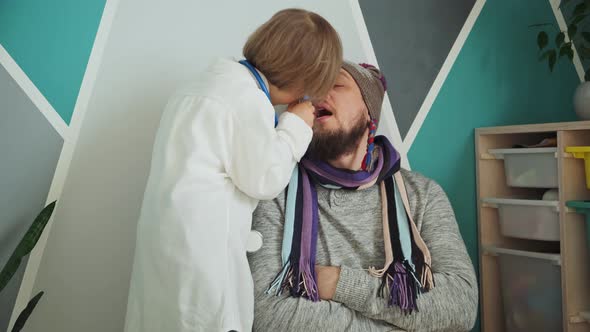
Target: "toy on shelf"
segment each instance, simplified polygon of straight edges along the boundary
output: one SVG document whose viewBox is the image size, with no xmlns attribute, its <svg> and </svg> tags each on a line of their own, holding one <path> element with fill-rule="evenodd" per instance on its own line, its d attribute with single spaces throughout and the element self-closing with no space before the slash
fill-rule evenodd
<svg viewBox="0 0 590 332">
<path fill-rule="evenodd" d="M 566 147 L 565 151 L 572 154 L 575 158 L 580 159 L 584 159 L 585 172 L 586 178 L 586 185 L 590 190 L 590 146 L 569 146 L 571 147 Z"/>
</svg>

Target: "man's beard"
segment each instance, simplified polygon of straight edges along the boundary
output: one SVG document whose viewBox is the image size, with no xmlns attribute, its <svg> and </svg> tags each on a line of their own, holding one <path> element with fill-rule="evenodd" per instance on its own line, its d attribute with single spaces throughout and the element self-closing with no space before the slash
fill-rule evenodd
<svg viewBox="0 0 590 332">
<path fill-rule="evenodd" d="M 366 132 L 368 128 L 369 123 L 362 115 L 349 130 L 342 129 L 323 132 L 314 131 L 313 137 L 310 145 L 307 151 L 307 157 L 317 160 L 328 161 L 334 160 L 344 155 L 353 153 L 357 150 L 359 142 Z"/>
</svg>

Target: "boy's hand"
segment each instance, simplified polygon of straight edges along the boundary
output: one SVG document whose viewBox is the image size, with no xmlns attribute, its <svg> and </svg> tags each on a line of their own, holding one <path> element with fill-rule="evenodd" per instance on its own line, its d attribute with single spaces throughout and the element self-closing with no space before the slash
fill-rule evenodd
<svg viewBox="0 0 590 332">
<path fill-rule="evenodd" d="M 310 101 L 306 101 L 301 103 L 293 104 L 289 105 L 287 111 L 292 113 L 298 116 L 302 119 L 312 128 L 315 118 L 315 108 Z"/>
</svg>

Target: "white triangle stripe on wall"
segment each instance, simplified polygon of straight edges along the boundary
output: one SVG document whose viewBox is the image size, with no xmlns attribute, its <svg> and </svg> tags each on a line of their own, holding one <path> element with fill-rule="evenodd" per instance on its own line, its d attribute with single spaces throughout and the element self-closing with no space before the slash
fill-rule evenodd
<svg viewBox="0 0 590 332">
<path fill-rule="evenodd" d="M 0 63 L 34 104 L 60 136 L 65 140 L 67 139 L 68 130 L 68 126 L 45 97 L 37 88 L 34 84 L 2 45 L 0 45 Z"/>
</svg>

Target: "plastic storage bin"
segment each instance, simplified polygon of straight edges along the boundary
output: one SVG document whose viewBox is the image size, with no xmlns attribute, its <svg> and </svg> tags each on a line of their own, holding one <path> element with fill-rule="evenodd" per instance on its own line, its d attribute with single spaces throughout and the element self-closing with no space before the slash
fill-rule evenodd
<svg viewBox="0 0 590 332">
<path fill-rule="evenodd" d="M 562 310 L 561 273 L 560 268 L 561 262 L 559 254 L 550 254 L 489 247 L 487 251 L 498 255 L 501 279 L 501 292 L 503 300 L 507 332 L 553 332 L 562 331 Z"/>
<path fill-rule="evenodd" d="M 489 150 L 489 153 L 500 159 L 504 160 L 507 184 L 512 187 L 549 188 L 558 188 L 557 165 L 557 160 L 556 156 L 557 148 L 517 148 L 513 149 L 495 149 Z"/>
<path fill-rule="evenodd" d="M 495 206 L 499 209 L 500 229 L 502 234 L 506 236 L 519 238 L 550 241 L 560 241 L 559 202 L 555 201 L 510 199 L 487 198 L 482 201 Z"/>
<path fill-rule="evenodd" d="M 586 184 L 587 188 L 590 188 L 590 146 L 577 146 L 575 147 L 566 147 L 566 152 L 571 153 L 572 153 L 574 157 L 580 159 L 584 159 L 585 170 Z"/>
</svg>

